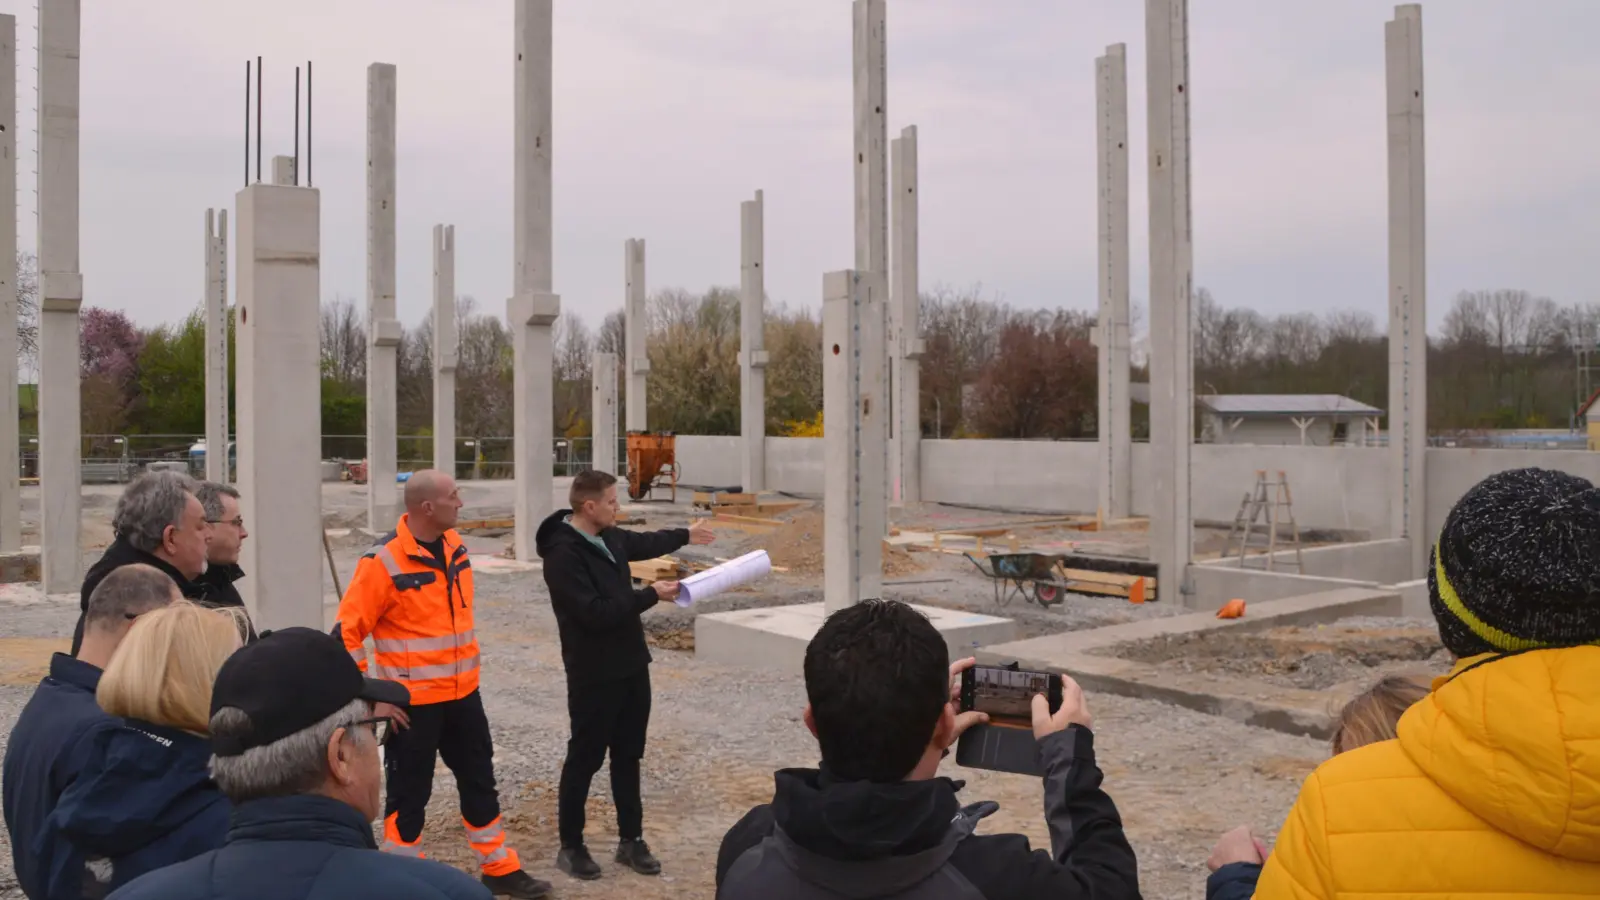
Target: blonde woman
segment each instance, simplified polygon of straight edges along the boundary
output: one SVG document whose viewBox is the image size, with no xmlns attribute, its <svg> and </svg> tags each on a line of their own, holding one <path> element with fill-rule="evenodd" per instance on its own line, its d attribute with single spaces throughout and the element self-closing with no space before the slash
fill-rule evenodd
<svg viewBox="0 0 1600 900">
<path fill-rule="evenodd" d="M 99 898 L 137 876 L 219 847 L 226 836 L 231 806 L 209 778 L 211 750 L 208 732 L 212 689 L 219 668 L 241 644 L 241 623 L 236 613 L 180 602 L 138 617 L 100 680 L 95 699 L 105 712 L 119 719 L 117 727 L 105 729 L 76 751 L 84 755 L 83 775 L 63 794 L 49 826 L 76 849 L 86 863 L 44 861 L 50 874 L 49 897 Z"/>
</svg>

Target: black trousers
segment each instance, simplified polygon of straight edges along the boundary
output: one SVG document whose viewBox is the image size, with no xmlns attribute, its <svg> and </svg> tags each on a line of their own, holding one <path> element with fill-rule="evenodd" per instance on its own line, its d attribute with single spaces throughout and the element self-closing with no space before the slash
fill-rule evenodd
<svg viewBox="0 0 1600 900">
<path fill-rule="evenodd" d="M 559 836 L 563 846 L 582 845 L 586 821 L 585 804 L 593 778 L 610 752 L 610 781 L 621 839 L 642 838 L 642 813 L 640 762 L 644 753 L 651 702 L 649 674 L 647 669 L 627 679 L 609 683 L 568 687 L 568 705 L 571 731 L 560 780 L 558 799 Z"/>
<path fill-rule="evenodd" d="M 475 827 L 488 826 L 500 813 L 493 768 L 493 744 L 480 693 L 476 691 L 458 700 L 410 707 L 410 729 L 397 729 L 385 747 L 386 791 L 385 817 L 397 812 L 396 824 L 401 838 L 408 843 L 418 840 L 425 823 L 425 812 L 432 790 L 436 758 L 441 758 L 456 776 L 462 816 Z"/>
</svg>

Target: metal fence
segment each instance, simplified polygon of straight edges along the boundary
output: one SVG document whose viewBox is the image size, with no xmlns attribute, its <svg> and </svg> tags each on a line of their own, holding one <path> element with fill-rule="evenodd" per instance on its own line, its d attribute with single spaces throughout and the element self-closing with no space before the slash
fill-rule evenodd
<svg viewBox="0 0 1600 900">
<path fill-rule="evenodd" d="M 180 467 L 196 477 L 205 472 L 205 447 L 202 435 L 167 434 L 163 435 L 82 435 L 80 451 L 83 483 L 125 483 L 153 464 Z M 511 437 L 461 437 L 455 441 L 456 459 L 454 477 L 463 480 L 508 479 L 514 477 L 513 441 Z M 591 438 L 557 438 L 552 443 L 551 475 L 572 476 L 590 467 L 592 462 Z M 397 440 L 398 471 L 403 472 L 434 467 L 432 436 L 402 435 Z M 359 462 L 367 456 L 365 435 L 322 435 L 321 440 L 321 459 L 338 462 Z M 20 450 L 20 475 L 25 478 L 38 478 L 38 438 L 24 435 Z M 626 440 L 619 439 L 616 454 L 619 475 L 626 464 Z M 230 463 L 236 462 L 230 442 Z"/>
</svg>

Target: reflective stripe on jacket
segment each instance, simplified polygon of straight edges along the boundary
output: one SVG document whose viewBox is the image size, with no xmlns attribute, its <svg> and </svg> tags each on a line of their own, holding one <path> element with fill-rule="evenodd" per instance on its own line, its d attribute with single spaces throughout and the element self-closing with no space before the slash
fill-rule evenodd
<svg viewBox="0 0 1600 900">
<path fill-rule="evenodd" d="M 361 558 L 340 606 L 336 632 L 364 672 L 369 671 L 364 642 L 371 635 L 376 655 L 369 675 L 406 684 L 416 706 L 461 699 L 479 686 L 479 650 L 474 631 L 472 574 L 468 553 L 454 529 L 442 536 L 447 565 L 416 541 L 403 515 L 395 528 Z"/>
</svg>

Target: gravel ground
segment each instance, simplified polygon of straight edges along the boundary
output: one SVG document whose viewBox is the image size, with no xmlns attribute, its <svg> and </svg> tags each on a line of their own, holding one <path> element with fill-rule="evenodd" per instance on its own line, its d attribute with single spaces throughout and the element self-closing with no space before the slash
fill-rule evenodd
<svg viewBox="0 0 1600 900">
<path fill-rule="evenodd" d="M 665 863 L 665 875 L 654 880 L 612 870 L 600 882 L 580 883 L 555 873 L 555 791 L 566 735 L 564 687 L 554 623 L 538 573 L 479 575 L 478 631 L 484 648 L 484 696 L 495 730 L 502 798 L 512 839 L 530 870 L 557 883 L 560 896 L 606 898 L 711 897 L 716 850 L 723 832 L 750 806 L 770 799 L 772 769 L 815 763 L 815 745 L 800 722 L 804 688 L 797 674 L 727 669 L 698 662 L 688 653 L 658 650 L 653 670 L 654 714 L 645 770 L 646 834 Z M 1326 753 L 1319 742 L 1257 729 L 1148 701 L 1106 696 L 1090 699 L 1108 788 L 1118 802 L 1139 855 L 1146 897 L 1202 898 L 1205 859 L 1216 836 L 1234 824 L 1249 823 L 1271 834 L 1292 801 L 1300 780 Z M 0 594 L 0 721 L 7 730 L 27 698 L 52 649 L 63 645 L 76 611 L 70 601 L 27 601 Z M 968 780 L 965 797 L 998 799 L 1003 809 L 984 823 L 987 832 L 1021 831 L 1039 846 L 1049 846 L 1035 780 L 951 767 L 951 774 Z M 451 775 L 441 767 L 424 837 L 429 855 L 468 868 L 468 851 L 457 825 Z M 604 771 L 590 800 L 592 845 L 605 851 L 615 829 Z M 10 848 L 0 848 L 0 899 L 20 897 L 10 879 Z"/>
<path fill-rule="evenodd" d="M 1436 624 L 1430 620 L 1378 617 L 1361 617 L 1324 625 L 1279 627 L 1260 631 L 1234 632 L 1203 632 L 1163 637 L 1096 650 L 1097 655 L 1115 656 L 1181 672 L 1238 676 L 1279 686 L 1344 694 L 1363 690 L 1386 675 L 1397 674 L 1434 676 L 1448 671 L 1454 658 L 1440 643 Z"/>
</svg>

